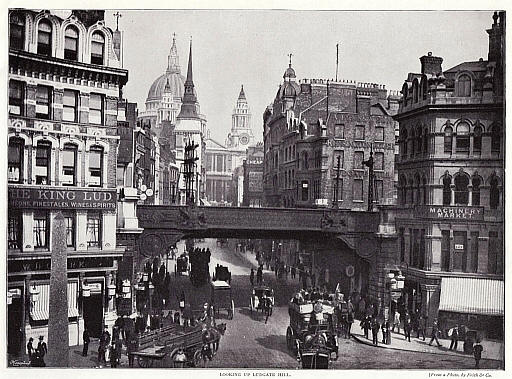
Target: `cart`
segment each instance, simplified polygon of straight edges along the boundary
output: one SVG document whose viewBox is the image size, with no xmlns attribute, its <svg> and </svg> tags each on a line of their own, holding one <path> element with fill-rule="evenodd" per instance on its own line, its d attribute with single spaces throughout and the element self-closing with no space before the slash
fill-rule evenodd
<svg viewBox="0 0 512 379">
<path fill-rule="evenodd" d="M 229 270 L 228 271 L 228 267 L 220 265 L 216 265 L 215 272 L 212 278 L 213 281 L 222 281 L 226 282 L 231 283 L 231 274 Z"/>
<path fill-rule="evenodd" d="M 177 258 L 175 266 L 175 276 L 186 274 L 188 275 L 190 270 L 188 258 L 186 255 L 187 254 L 183 254 Z"/>
<path fill-rule="evenodd" d="M 232 290 L 230 285 L 226 282 L 217 280 L 218 281 L 211 282 L 211 304 L 214 310 L 214 316 L 219 314 L 221 309 L 227 310 L 228 319 L 232 319 L 234 315 L 234 301 L 232 297 Z"/>
<path fill-rule="evenodd" d="M 267 286 L 255 286 L 253 289 L 250 301 L 250 309 L 251 313 L 256 310 L 260 310 L 264 311 L 264 307 L 261 301 L 263 295 L 270 299 L 270 304 L 269 315 L 272 315 L 272 309 L 274 305 L 274 290 Z"/>
<path fill-rule="evenodd" d="M 315 303 L 309 302 L 302 304 L 298 304 L 294 302 L 289 302 L 289 308 L 290 324 L 287 329 L 286 334 L 287 347 L 296 355 L 303 368 L 328 368 L 330 362 L 338 358 L 338 352 L 339 348 L 337 335 L 332 320 L 332 316 L 334 312 L 334 307 L 332 303 L 328 301 L 319 301 Z"/>
<path fill-rule="evenodd" d="M 176 355 L 182 349 L 186 356 L 186 365 L 190 367 L 198 367 L 201 361 L 201 349 L 203 345 L 202 338 L 202 325 L 192 328 L 186 328 L 177 324 L 172 324 L 150 332 L 144 333 L 138 336 L 137 341 L 138 349 L 132 353 L 137 359 L 138 365 L 143 368 L 147 368 L 152 367 L 155 361 L 161 361 L 167 357 L 171 359 L 174 365 Z"/>
</svg>

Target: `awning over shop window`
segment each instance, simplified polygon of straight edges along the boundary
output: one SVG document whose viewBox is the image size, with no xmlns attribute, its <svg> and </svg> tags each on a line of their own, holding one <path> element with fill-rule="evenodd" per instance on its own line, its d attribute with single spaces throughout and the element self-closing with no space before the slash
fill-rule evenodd
<svg viewBox="0 0 512 379">
<path fill-rule="evenodd" d="M 439 310 L 445 311 L 495 316 L 504 316 L 504 282 L 500 280 L 472 278 L 442 278 L 441 287 Z"/>
<path fill-rule="evenodd" d="M 33 304 L 31 311 L 31 318 L 36 321 L 47 320 L 49 317 L 49 298 L 50 288 L 49 284 L 39 284 L 35 286 L 39 292 L 38 300 Z M 78 289 L 78 282 L 68 282 L 68 317 L 77 317 L 78 315 L 77 293 Z"/>
</svg>

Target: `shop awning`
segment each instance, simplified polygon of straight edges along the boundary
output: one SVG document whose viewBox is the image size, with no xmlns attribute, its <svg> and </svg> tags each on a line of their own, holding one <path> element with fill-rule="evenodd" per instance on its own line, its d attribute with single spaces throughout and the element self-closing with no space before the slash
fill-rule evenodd
<svg viewBox="0 0 512 379">
<path fill-rule="evenodd" d="M 439 310 L 445 311 L 495 316 L 504 316 L 504 281 L 498 280 L 479 278 L 442 278 L 441 287 Z"/>
<path fill-rule="evenodd" d="M 49 295 L 50 291 L 49 288 L 49 284 L 39 284 L 35 286 L 39 292 L 38 299 L 33 305 L 31 311 L 31 318 L 36 321 L 45 320 L 49 319 Z M 68 317 L 77 317 L 79 313 L 78 312 L 77 294 L 78 288 L 78 284 L 75 280 L 75 282 L 68 282 Z"/>
</svg>

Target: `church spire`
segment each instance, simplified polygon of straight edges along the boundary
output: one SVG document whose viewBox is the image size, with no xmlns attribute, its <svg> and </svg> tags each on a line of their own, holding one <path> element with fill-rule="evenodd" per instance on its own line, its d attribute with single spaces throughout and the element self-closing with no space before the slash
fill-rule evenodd
<svg viewBox="0 0 512 379">
<path fill-rule="evenodd" d="M 194 88 L 192 68 L 192 39 L 190 42 L 189 60 L 188 63 L 187 75 L 186 80 L 184 84 L 184 93 L 180 112 L 178 118 L 198 118 L 197 107 L 197 100 Z"/>
<path fill-rule="evenodd" d="M 243 83 L 241 86 L 241 90 L 239 95 L 238 100 L 246 100 L 246 97 L 244 92 Z"/>
<path fill-rule="evenodd" d="M 176 73 L 180 74 L 181 72 L 180 66 L 179 63 L 179 58 L 176 45 L 175 33 L 173 33 L 173 41 L 168 58 L 168 65 L 167 72 L 172 73 Z"/>
</svg>

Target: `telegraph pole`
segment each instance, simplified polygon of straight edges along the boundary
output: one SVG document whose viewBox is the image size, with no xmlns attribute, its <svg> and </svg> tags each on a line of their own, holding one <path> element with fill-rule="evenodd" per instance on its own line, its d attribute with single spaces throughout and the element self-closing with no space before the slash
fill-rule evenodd
<svg viewBox="0 0 512 379">
<path fill-rule="evenodd" d="M 368 210 L 370 213 L 373 209 L 373 202 L 374 180 L 374 173 L 373 166 L 374 168 L 373 149 L 373 144 L 371 144 L 371 148 L 370 155 L 369 159 L 363 162 L 369 169 L 369 174 L 368 195 Z"/>
</svg>

